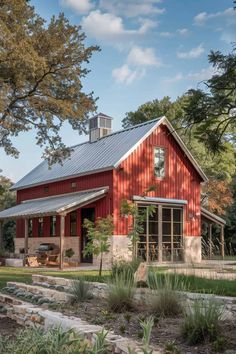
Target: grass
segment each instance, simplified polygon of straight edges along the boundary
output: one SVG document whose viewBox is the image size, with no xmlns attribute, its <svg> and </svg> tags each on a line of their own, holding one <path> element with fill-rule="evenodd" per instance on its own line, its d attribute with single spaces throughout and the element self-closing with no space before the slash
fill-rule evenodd
<svg viewBox="0 0 236 354">
<path fill-rule="evenodd" d="M 110 272 L 105 270 L 102 278 L 98 277 L 96 269 L 89 271 L 80 269 L 79 271 L 64 271 L 48 270 L 44 270 L 25 268 L 4 267 L 0 267 L 0 288 L 5 287 L 8 281 L 13 281 L 30 283 L 32 282 L 31 278 L 32 274 L 38 274 L 47 275 L 72 279 L 78 279 L 82 278 L 85 280 L 91 281 L 108 282 L 110 278 Z M 209 293 L 226 296 L 236 296 L 236 292 L 235 281 L 224 280 L 214 279 L 206 279 L 198 277 L 192 276 L 187 276 L 179 274 L 178 273 L 178 277 L 187 281 L 189 290 L 190 292 Z M 167 267 L 161 268 L 154 268 L 156 273 L 162 276 Z"/>
</svg>

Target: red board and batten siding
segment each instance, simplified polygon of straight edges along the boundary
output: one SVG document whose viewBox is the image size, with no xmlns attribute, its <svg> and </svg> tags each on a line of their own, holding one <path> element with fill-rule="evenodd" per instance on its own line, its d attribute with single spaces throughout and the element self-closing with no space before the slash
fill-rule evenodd
<svg viewBox="0 0 236 354">
<path fill-rule="evenodd" d="M 25 200 L 34 199 L 52 196 L 74 192 L 84 190 L 95 188 L 104 187 L 109 186 L 109 191 L 106 197 L 101 199 L 96 202 L 96 217 L 104 217 L 108 215 L 113 213 L 112 206 L 113 208 L 113 195 L 112 191 L 113 187 L 113 175 L 112 171 L 103 172 L 55 182 L 51 183 L 46 183 L 43 185 L 28 188 L 17 191 L 17 204 Z M 24 220 L 17 220 L 17 237 L 23 237 L 24 233 Z M 50 236 L 50 218 L 45 216 L 44 221 L 44 236 Z M 67 215 L 65 222 L 65 235 L 69 237 L 70 231 L 70 224 L 69 215 Z M 38 220 L 36 217 L 33 221 L 33 235 L 37 236 L 38 230 Z M 81 231 L 80 214 L 79 209 L 78 211 L 77 220 L 78 234 L 79 236 Z M 56 225 L 57 235 L 61 234 L 60 233 L 60 226 L 59 217 L 57 217 L 57 227 Z M 76 182 L 77 184 L 76 188 L 71 189 L 71 183 Z M 48 186 L 48 191 L 46 194 L 44 188 L 46 186 Z M 95 204 L 85 206 L 88 207 L 94 207 Z"/>
<path fill-rule="evenodd" d="M 120 208 L 122 199 L 131 199 L 133 195 L 143 195 L 145 189 L 154 184 L 157 188 L 155 192 L 150 192 L 148 196 L 152 196 L 166 198 L 180 199 L 187 200 L 188 203 L 184 211 L 184 236 L 200 236 L 200 185 L 201 179 L 198 174 L 165 125 L 161 125 L 121 163 L 119 167 L 113 172 L 114 180 L 114 194 L 113 198 L 114 202 L 115 234 L 119 235 L 123 235 L 127 234 L 128 224 L 127 219 L 120 217 Z M 157 179 L 154 175 L 154 147 L 164 147 L 166 156 L 165 178 L 161 179 Z M 195 217 L 191 220 L 191 213 Z"/>
</svg>

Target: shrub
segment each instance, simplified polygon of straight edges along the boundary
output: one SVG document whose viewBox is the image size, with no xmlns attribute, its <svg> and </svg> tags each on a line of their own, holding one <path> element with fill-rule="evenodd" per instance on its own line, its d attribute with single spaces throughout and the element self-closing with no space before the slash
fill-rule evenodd
<svg viewBox="0 0 236 354">
<path fill-rule="evenodd" d="M 92 295 L 90 289 L 91 289 L 90 284 L 82 279 L 77 279 L 79 280 L 73 280 L 72 283 L 70 291 L 73 296 L 75 302 L 77 303 L 82 302 L 88 300 L 92 298 Z"/>
<path fill-rule="evenodd" d="M 151 301 L 151 305 L 152 311 L 156 314 L 164 316 L 173 316 L 177 315 L 182 311 L 182 307 L 178 291 L 186 289 L 186 285 L 182 281 L 179 280 L 178 276 L 174 275 L 168 275 L 170 274 L 161 275 L 153 272 L 149 272 L 148 279 L 147 281 L 149 288 L 153 289 L 154 293 Z"/>
<path fill-rule="evenodd" d="M 69 258 L 73 257 L 75 253 L 73 249 L 71 248 L 70 248 L 65 251 L 65 255 L 68 259 Z"/>
<path fill-rule="evenodd" d="M 102 354 L 107 352 L 107 345 L 105 344 L 105 340 L 107 333 L 103 331 L 97 334 L 95 342 L 93 346 L 91 346 L 77 335 L 73 330 L 64 331 L 60 328 L 53 328 L 44 333 L 42 329 L 36 328 L 32 328 L 19 331 L 14 339 L 0 337 L 0 353 L 9 354 L 57 354 Z"/>
<path fill-rule="evenodd" d="M 111 281 L 109 285 L 108 296 L 108 302 L 109 306 L 113 311 L 118 312 L 131 309 L 133 305 L 134 288 L 134 284 L 133 275 L 130 271 L 123 271 L 123 272 L 115 274 Z"/>
<path fill-rule="evenodd" d="M 113 280 L 116 276 L 118 273 L 118 275 L 122 273 L 130 274 L 134 275 L 134 274 L 137 270 L 141 262 L 142 261 L 138 258 L 128 262 L 124 260 L 116 262 L 115 261 L 112 265 L 111 273 L 111 277 Z"/>
<path fill-rule="evenodd" d="M 219 331 L 219 322 L 222 315 L 222 307 L 218 302 L 210 301 L 199 300 L 194 302 L 193 306 L 188 308 L 185 314 L 184 322 L 182 328 L 182 334 L 189 344 L 194 345 L 203 342 L 207 339 L 210 341 L 214 341 L 218 337 Z"/>
</svg>

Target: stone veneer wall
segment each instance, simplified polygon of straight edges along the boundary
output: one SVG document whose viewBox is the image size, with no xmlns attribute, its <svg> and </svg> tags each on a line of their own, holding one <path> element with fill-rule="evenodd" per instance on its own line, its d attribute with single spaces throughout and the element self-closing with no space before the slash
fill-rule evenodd
<svg viewBox="0 0 236 354">
<path fill-rule="evenodd" d="M 184 238 L 183 236 L 184 248 L 184 262 L 187 263 L 201 263 L 202 258 L 202 254 L 201 237 L 199 236 L 185 236 Z"/>
<path fill-rule="evenodd" d="M 59 246 L 60 242 L 60 238 L 58 237 L 30 237 L 29 239 L 28 237 L 29 254 L 35 254 L 35 252 L 41 243 L 54 243 Z M 70 259 L 72 260 L 76 258 L 80 263 L 80 237 L 76 236 L 72 237 L 67 237 L 67 235 L 64 239 L 64 250 L 66 250 L 70 248 L 72 248 L 75 253 L 75 255 Z M 19 250 L 24 247 L 24 238 L 15 238 L 14 242 L 15 244 L 15 253 L 20 253 Z"/>
</svg>

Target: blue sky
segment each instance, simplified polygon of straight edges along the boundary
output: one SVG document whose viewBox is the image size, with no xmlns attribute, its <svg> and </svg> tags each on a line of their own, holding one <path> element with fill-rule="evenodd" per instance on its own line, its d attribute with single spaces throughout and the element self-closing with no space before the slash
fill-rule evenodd
<svg viewBox="0 0 236 354">
<path fill-rule="evenodd" d="M 86 45 L 99 44 L 101 51 L 94 54 L 88 67 L 91 71 L 84 81 L 84 92 L 94 91 L 94 96 L 99 98 L 97 103 L 98 111 L 108 114 L 114 118 L 114 130 L 121 129 L 121 121 L 124 117 L 126 112 L 137 109 L 138 106 L 147 101 L 167 95 L 174 99 L 192 87 L 196 87 L 199 82 L 210 77 L 212 72 L 207 59 L 207 55 L 211 49 L 220 50 L 226 53 L 231 50 L 231 42 L 236 40 L 236 11 L 233 11 L 233 0 L 50 0 L 31 0 L 31 4 L 35 7 L 37 13 L 48 20 L 53 16 L 63 11 L 72 23 L 81 25 L 87 36 Z M 18 159 L 6 156 L 4 151 L 0 149 L 0 167 L 5 175 L 16 181 L 22 177 L 40 162 L 42 151 L 35 143 L 33 132 L 20 135 L 14 142 L 21 153 Z M 88 139 L 86 136 L 81 136 L 66 124 L 62 131 L 63 141 L 70 146 Z"/>
</svg>

